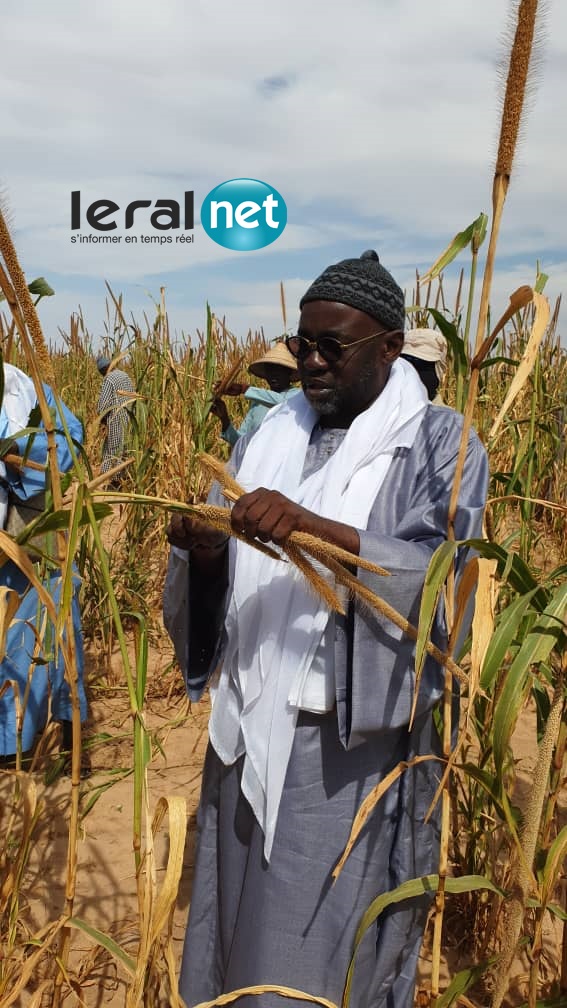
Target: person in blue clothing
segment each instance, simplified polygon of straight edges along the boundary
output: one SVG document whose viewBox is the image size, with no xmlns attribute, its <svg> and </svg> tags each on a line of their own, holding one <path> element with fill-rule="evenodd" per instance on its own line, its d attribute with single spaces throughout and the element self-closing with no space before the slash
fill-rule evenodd
<svg viewBox="0 0 567 1008">
<path fill-rule="evenodd" d="M 222 428 L 221 436 L 232 448 L 241 437 L 254 433 L 258 429 L 269 410 L 287 399 L 299 390 L 292 383 L 298 380 L 297 363 L 283 342 L 279 341 L 262 357 L 250 364 L 248 371 L 253 375 L 262 379 L 269 385 L 268 389 L 234 382 L 223 394 L 231 396 L 243 395 L 251 403 L 246 418 L 237 430 L 232 423 L 225 403 L 222 397 L 216 397 L 210 411 L 221 420 Z"/>
<path fill-rule="evenodd" d="M 36 590 L 22 571 L 0 548 L 0 585 L 15 590 L 20 596 L 20 603 L 7 632 L 4 655 L 0 664 L 0 760 L 9 763 L 18 750 L 16 710 L 14 683 L 23 709 L 21 729 L 21 752 L 26 755 L 32 750 L 35 738 L 46 726 L 51 696 L 51 718 L 61 724 L 61 750 L 68 754 L 72 743 L 72 711 L 70 689 L 65 678 L 63 654 L 55 646 L 55 633 Z M 42 421 L 30 421 L 30 415 L 37 405 L 36 389 L 30 378 L 13 365 L 3 363 L 3 391 L 0 412 L 0 439 L 11 439 L 8 453 L 0 462 L 0 528 L 13 536 L 45 508 L 47 436 Z M 73 442 L 81 445 L 84 435 L 82 424 L 64 404 L 57 405 L 51 387 L 43 385 L 48 405 L 55 415 L 58 468 L 63 473 L 72 467 L 72 457 L 64 431 L 62 415 Z M 72 614 L 78 675 L 78 689 L 82 722 L 86 720 L 87 704 L 83 681 L 84 657 L 79 599 L 80 581 L 78 571 L 73 568 Z M 58 607 L 62 588 L 62 578 L 60 569 L 46 569 L 35 563 L 35 571 Z M 88 774 L 88 761 L 83 759 L 82 776 Z M 30 425 L 35 429 L 35 434 L 20 434 Z M 38 554 L 29 550 L 30 560 L 38 560 Z"/>
</svg>

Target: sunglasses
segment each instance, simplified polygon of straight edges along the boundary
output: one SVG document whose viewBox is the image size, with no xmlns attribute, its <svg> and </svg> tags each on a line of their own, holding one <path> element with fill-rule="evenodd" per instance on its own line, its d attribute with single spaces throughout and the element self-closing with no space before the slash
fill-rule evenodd
<svg viewBox="0 0 567 1008">
<path fill-rule="evenodd" d="M 387 332 L 377 332 L 361 339 L 346 343 L 333 336 L 322 335 L 313 340 L 299 335 L 288 336 L 285 341 L 287 348 L 294 358 L 300 361 L 304 360 L 315 350 L 329 363 L 336 363 L 346 350 L 366 342 L 379 336 L 388 336 L 402 332 L 402 330 L 392 330 Z"/>
</svg>

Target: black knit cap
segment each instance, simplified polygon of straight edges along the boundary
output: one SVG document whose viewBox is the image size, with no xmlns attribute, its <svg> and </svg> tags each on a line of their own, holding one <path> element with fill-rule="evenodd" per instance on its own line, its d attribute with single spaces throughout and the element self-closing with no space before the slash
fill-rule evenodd
<svg viewBox="0 0 567 1008">
<path fill-rule="evenodd" d="M 405 329 L 404 294 L 391 275 L 380 263 L 377 253 L 373 250 L 367 250 L 358 259 L 347 259 L 329 267 L 314 281 L 300 301 L 300 311 L 306 303 L 320 300 L 338 302 L 358 309 L 374 318 L 389 330 Z"/>
</svg>

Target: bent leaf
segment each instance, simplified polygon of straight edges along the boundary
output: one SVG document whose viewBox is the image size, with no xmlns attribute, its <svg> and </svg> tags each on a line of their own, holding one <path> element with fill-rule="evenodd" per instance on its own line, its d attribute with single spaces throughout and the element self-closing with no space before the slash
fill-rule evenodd
<svg viewBox="0 0 567 1008">
<path fill-rule="evenodd" d="M 121 963 L 130 975 L 133 976 L 135 971 L 136 965 L 134 960 L 110 937 L 92 926 L 80 918 L 72 917 L 65 922 L 69 926 L 75 928 L 81 931 L 97 944 L 105 948 L 117 961 Z"/>
<path fill-rule="evenodd" d="M 390 906 L 408 899 L 415 899 L 428 893 L 433 895 L 438 888 L 439 880 L 439 874 L 433 874 L 406 881 L 393 890 L 382 894 L 375 899 L 363 915 L 355 936 L 353 954 L 349 965 L 341 1004 L 341 1008 L 348 1008 L 357 950 L 366 932 L 375 922 L 382 912 Z M 503 897 L 506 894 L 487 877 L 476 875 L 445 879 L 445 892 L 454 894 L 485 889 L 492 891 Z"/>
<path fill-rule="evenodd" d="M 549 321 L 550 313 L 550 306 L 548 301 L 542 293 L 534 292 L 533 297 L 536 310 L 532 329 L 521 361 L 511 383 L 501 408 L 495 420 L 489 433 L 489 439 L 493 439 L 498 431 L 507 412 L 526 382 L 533 367 Z"/>
<path fill-rule="evenodd" d="M 495 583 L 496 561 L 480 557 L 477 561 L 478 567 L 479 580 L 472 625 L 471 660 L 469 706 L 480 684 L 481 678 L 481 671 L 494 629 L 494 616 L 497 590 Z"/>
<path fill-rule="evenodd" d="M 272 993 L 280 996 L 284 998 L 292 998 L 298 1000 L 313 1003 L 328 1008 L 338 1008 L 334 1003 L 322 997 L 317 997 L 295 989 L 282 986 L 265 985 L 242 988 L 221 995 L 213 1001 L 203 1002 L 195 1006 L 195 1008 L 213 1008 L 230 1004 L 244 996 L 251 995 L 258 995 L 266 993 Z"/>
<path fill-rule="evenodd" d="M 20 604 L 20 595 L 13 589 L 3 586 L 0 589 L 0 662 L 4 660 L 6 649 L 6 639 L 8 631 Z"/>
<path fill-rule="evenodd" d="M 414 696 L 411 720 L 412 720 L 419 690 L 419 684 L 426 656 L 426 646 L 429 640 L 442 589 L 454 559 L 455 554 L 460 544 L 453 541 L 448 541 L 442 543 L 433 554 L 425 576 L 424 585 L 421 599 L 415 655 L 415 681 Z"/>
<path fill-rule="evenodd" d="M 438 756 L 431 754 L 418 756 L 409 761 L 402 761 L 373 788 L 361 804 L 352 825 L 350 835 L 343 853 L 333 872 L 333 879 L 337 879 L 362 829 L 373 810 L 383 795 L 401 774 L 411 767 L 428 760 L 441 760 Z"/>
<path fill-rule="evenodd" d="M 477 251 L 485 237 L 488 218 L 486 214 L 482 213 L 467 228 L 456 234 L 448 246 L 428 271 L 421 278 L 422 282 L 427 282 L 436 278 L 442 271 L 449 264 L 474 240 L 475 246 L 474 250 Z"/>
</svg>

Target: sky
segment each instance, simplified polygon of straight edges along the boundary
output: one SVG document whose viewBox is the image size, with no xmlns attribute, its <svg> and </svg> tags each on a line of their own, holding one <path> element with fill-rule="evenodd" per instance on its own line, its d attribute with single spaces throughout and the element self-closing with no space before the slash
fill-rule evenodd
<svg viewBox="0 0 567 1008">
<path fill-rule="evenodd" d="M 54 342 L 79 307 L 96 346 L 105 334 L 107 283 L 122 296 L 127 318 L 152 318 L 163 285 L 172 338 L 204 328 L 206 301 L 238 337 L 262 326 L 268 339 L 281 335 L 280 280 L 285 284 L 288 329 L 297 323 L 299 297 L 327 265 L 373 247 L 411 300 L 416 268 L 424 273 L 454 236 L 490 206 L 512 4 L 505 0 L 350 0 L 346 3 L 335 0 L 239 0 L 100 0 L 89 4 L 68 0 L 3 0 L 0 16 L 2 44 L 0 182 L 20 260 L 29 281 L 44 275 L 56 293 L 38 306 L 46 338 Z M 537 260 L 549 277 L 546 292 L 552 301 L 567 288 L 567 199 L 565 90 L 567 65 L 567 3 L 556 0 L 548 4 L 531 92 L 503 220 L 492 300 L 493 317 L 502 312 L 513 289 L 534 280 Z M 113 246 L 71 243 L 71 191 L 80 190 L 83 210 L 82 234 L 95 233 L 84 223 L 84 208 L 96 199 L 112 199 L 122 208 L 135 199 L 183 201 L 184 191 L 195 191 L 194 244 L 125 244 L 122 225 L 115 233 L 123 239 Z M 231 251 L 216 244 L 200 226 L 199 209 L 210 189 L 231 178 L 259 178 L 284 196 L 288 225 L 274 243 L 257 251 Z M 131 234 L 156 234 L 142 213 Z M 445 284 L 449 302 L 455 285 L 449 270 Z M 457 261 L 469 270 L 468 254 Z"/>
</svg>

